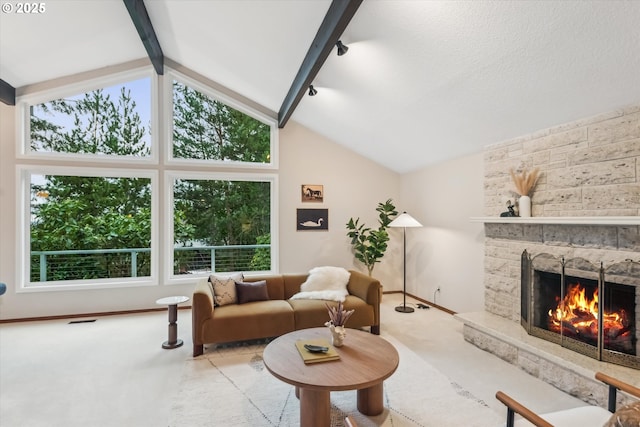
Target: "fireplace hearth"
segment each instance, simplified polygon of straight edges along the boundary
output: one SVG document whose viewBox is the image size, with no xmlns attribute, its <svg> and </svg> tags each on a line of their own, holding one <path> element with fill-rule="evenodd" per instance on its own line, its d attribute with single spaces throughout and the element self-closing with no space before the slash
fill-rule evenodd
<svg viewBox="0 0 640 427">
<path fill-rule="evenodd" d="M 605 267 L 581 258 L 565 259 L 545 253 L 532 256 L 525 250 L 521 257 L 521 324 L 529 334 L 552 342 L 595 359 L 640 369 L 640 263 L 629 260 Z"/>
</svg>

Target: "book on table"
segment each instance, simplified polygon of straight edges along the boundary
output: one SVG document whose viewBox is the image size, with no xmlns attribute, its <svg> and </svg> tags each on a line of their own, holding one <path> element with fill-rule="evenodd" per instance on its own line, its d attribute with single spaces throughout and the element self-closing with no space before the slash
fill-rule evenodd
<svg viewBox="0 0 640 427">
<path fill-rule="evenodd" d="M 340 357 L 336 350 L 326 339 L 319 338 L 317 339 L 309 339 L 297 340 L 295 344 L 305 364 L 309 364 L 323 362 L 338 360 L 340 359 Z M 308 350 L 305 345 L 311 346 L 326 347 L 328 351 L 324 352 L 313 352 Z"/>
</svg>

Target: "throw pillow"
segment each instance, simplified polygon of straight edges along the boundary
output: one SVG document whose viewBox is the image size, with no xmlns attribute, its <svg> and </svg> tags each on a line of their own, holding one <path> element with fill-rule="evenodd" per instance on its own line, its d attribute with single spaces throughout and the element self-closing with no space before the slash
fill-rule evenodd
<svg viewBox="0 0 640 427">
<path fill-rule="evenodd" d="M 639 401 L 621 407 L 613 414 L 609 420 L 603 427 L 638 427 L 640 424 L 640 401 Z"/>
<path fill-rule="evenodd" d="M 220 306 L 237 303 L 237 296 L 235 283 L 243 281 L 244 277 L 242 273 L 236 273 L 229 275 L 216 275 L 214 274 L 210 275 L 209 280 L 211 282 L 214 292 L 214 301 L 215 305 Z"/>
<path fill-rule="evenodd" d="M 242 304 L 254 301 L 264 301 L 269 300 L 269 296 L 268 296 L 266 280 L 251 282 L 236 282 L 236 288 L 238 304 Z"/>
</svg>

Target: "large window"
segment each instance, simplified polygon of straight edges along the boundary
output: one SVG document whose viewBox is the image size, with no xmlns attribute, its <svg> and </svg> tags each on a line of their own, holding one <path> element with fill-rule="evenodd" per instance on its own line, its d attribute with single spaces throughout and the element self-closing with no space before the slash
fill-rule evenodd
<svg viewBox="0 0 640 427">
<path fill-rule="evenodd" d="M 257 180 L 243 180 L 241 176 L 236 176 L 232 179 L 218 177 L 191 179 L 177 177 L 171 180 L 173 189 L 173 200 L 172 207 L 174 245 L 173 254 L 173 275 L 180 275 L 204 272 L 267 271 L 272 270 L 271 253 L 271 237 L 272 219 L 271 212 L 273 204 L 272 191 L 275 177 L 266 176 Z"/>
<path fill-rule="evenodd" d="M 147 77 L 91 91 L 48 101 L 29 106 L 30 118 L 29 122 L 30 136 L 28 151 L 35 153 L 60 153 L 101 156 L 114 156 L 149 157 L 151 150 L 151 78 Z"/>
<path fill-rule="evenodd" d="M 68 174 L 39 174 L 26 171 L 24 175 L 29 181 L 30 230 L 29 234 L 30 248 L 30 282 L 35 284 L 85 281 L 95 279 L 147 278 L 151 276 L 152 180 L 146 172 L 140 176 L 117 177 L 107 176 L 93 176 L 89 170 L 65 170 Z"/>
<path fill-rule="evenodd" d="M 272 236 L 275 231 L 276 176 L 258 169 L 274 167 L 273 155 L 277 146 L 277 128 L 275 120 L 225 98 L 198 81 L 170 72 L 168 76 L 156 77 L 147 70 L 133 72 L 19 98 L 18 105 L 22 112 L 24 134 L 18 156 L 21 202 L 19 214 L 22 219 L 20 244 L 22 289 L 47 289 L 102 286 L 133 286 L 178 283 L 214 271 L 269 271 L 276 268 L 275 247 Z M 154 117 L 166 118 L 160 127 Z M 160 151 L 168 154 L 163 161 L 158 155 Z M 167 250 L 159 253 L 160 241 Z M 156 204 L 157 199 L 166 201 L 162 206 Z"/>
<path fill-rule="evenodd" d="M 270 126 L 211 97 L 204 93 L 178 81 L 173 80 L 173 157 L 177 159 L 210 160 L 255 163 L 270 163 Z"/>
</svg>

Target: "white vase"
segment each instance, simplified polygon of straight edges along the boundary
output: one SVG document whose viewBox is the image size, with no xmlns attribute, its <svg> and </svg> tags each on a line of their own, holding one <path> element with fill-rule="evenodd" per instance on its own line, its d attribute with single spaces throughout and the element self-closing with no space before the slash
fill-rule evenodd
<svg viewBox="0 0 640 427">
<path fill-rule="evenodd" d="M 332 338 L 331 342 L 333 346 L 338 347 L 339 347 L 343 346 L 345 337 L 346 335 L 346 330 L 344 326 L 335 326 L 331 325 L 330 327 Z"/>
<path fill-rule="evenodd" d="M 531 198 L 528 196 L 521 196 L 519 200 L 519 216 L 522 217 L 531 217 Z"/>
</svg>

